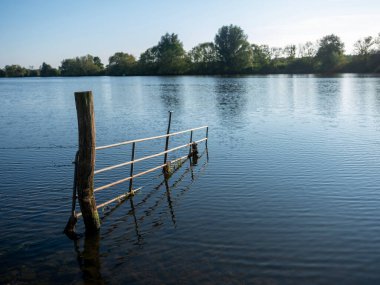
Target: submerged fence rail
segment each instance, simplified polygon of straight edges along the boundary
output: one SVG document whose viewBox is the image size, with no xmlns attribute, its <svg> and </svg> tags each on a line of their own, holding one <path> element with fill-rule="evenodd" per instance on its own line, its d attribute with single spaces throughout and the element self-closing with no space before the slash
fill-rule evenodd
<svg viewBox="0 0 380 285">
<path fill-rule="evenodd" d="M 192 159 L 195 164 L 198 159 L 198 144 L 204 142 L 207 149 L 208 135 L 208 126 L 203 126 L 182 131 L 170 133 L 172 112 L 169 112 L 168 128 L 166 134 L 146 138 L 131 140 L 113 144 L 97 147 L 95 145 L 95 126 L 93 110 L 93 100 L 91 92 L 76 92 L 75 96 L 78 120 L 79 140 L 79 149 L 76 155 L 75 162 L 72 209 L 69 221 L 64 231 L 69 236 L 75 233 L 75 226 L 77 219 L 82 216 L 86 227 L 86 232 L 91 232 L 98 231 L 100 227 L 98 209 L 121 199 L 127 198 L 142 188 L 133 189 L 133 181 L 134 179 L 157 170 L 162 169 L 166 180 L 171 176 L 171 164 L 188 158 Z M 118 164 L 106 167 L 95 171 L 95 155 L 96 151 L 104 150 L 116 147 L 122 146 L 132 144 L 131 156 L 131 160 Z M 94 176 L 98 174 L 126 166 L 130 165 L 130 174 L 129 176 L 94 189 Z M 166 138 L 164 151 L 136 159 L 135 154 L 136 144 L 142 142 Z M 113 198 L 103 203 L 96 205 L 94 193 L 127 182 L 129 181 L 128 192 Z M 160 156 L 164 156 L 164 162 L 157 166 L 138 173 L 134 175 L 134 164 L 143 161 L 151 159 Z M 190 133 L 189 143 L 171 148 L 169 148 L 169 138 L 175 136 Z M 168 160 L 168 154 L 187 147 L 189 148 L 188 154 L 172 161 Z M 193 141 L 193 136 L 194 132 L 202 129 L 206 130 L 205 137 L 199 140 Z M 82 212 L 75 213 L 75 207 L 77 197 Z"/>
</svg>

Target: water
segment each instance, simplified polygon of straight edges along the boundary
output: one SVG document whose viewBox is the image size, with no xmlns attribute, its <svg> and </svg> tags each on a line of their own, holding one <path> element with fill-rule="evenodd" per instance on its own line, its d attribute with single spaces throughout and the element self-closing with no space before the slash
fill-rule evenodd
<svg viewBox="0 0 380 285">
<path fill-rule="evenodd" d="M 161 77 L 10 79 L 0 79 L 0 230 L 0 283 L 19 284 L 102 284 L 323 284 L 380 284 L 380 77 L 351 75 L 329 77 L 280 75 L 248 77 Z M 74 155 L 77 147 L 77 130 L 74 91 L 92 90 L 94 95 L 97 136 L 97 146 L 166 133 L 167 111 L 173 110 L 172 132 L 208 124 L 210 128 L 208 148 L 195 167 L 185 163 L 165 185 L 159 171 L 135 180 L 135 188 L 143 187 L 138 195 L 111 211 L 106 209 L 100 235 L 73 242 L 62 233 L 70 212 Z M 97 152 L 97 168 L 130 160 L 129 146 L 113 150 Z M 129 167 L 95 177 L 97 187 L 129 175 Z M 161 151 L 165 143 L 161 140 L 137 146 L 137 157 Z M 96 197 L 99 204 L 125 191 L 129 184 L 102 191 Z M 136 165 L 136 173 L 163 162 L 161 158 Z M 190 139 L 186 136 L 172 141 L 171 147 L 185 143 Z M 83 220 L 78 222 L 78 232 L 83 232 Z M 180 152 L 169 156 L 173 159 L 185 154 Z M 204 131 L 198 131 L 196 139 L 204 136 Z M 204 144 L 198 147 L 203 154 Z"/>
</svg>

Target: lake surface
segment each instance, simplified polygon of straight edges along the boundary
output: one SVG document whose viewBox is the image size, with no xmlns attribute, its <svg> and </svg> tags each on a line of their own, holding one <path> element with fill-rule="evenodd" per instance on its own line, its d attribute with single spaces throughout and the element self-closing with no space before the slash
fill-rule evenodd
<svg viewBox="0 0 380 285">
<path fill-rule="evenodd" d="M 0 283 L 19 284 L 323 284 L 380 284 L 380 77 L 351 75 L 331 77 L 277 75 L 246 77 L 121 77 L 0 79 L 0 230 Z M 209 125 L 208 153 L 203 143 L 198 146 L 202 156 L 195 166 L 186 161 L 165 185 L 159 171 L 136 179 L 133 186 L 142 188 L 132 201 L 127 200 L 116 208 L 101 209 L 102 227 L 99 235 L 72 241 L 61 233 L 70 215 L 73 175 L 73 161 L 77 146 L 77 127 L 74 91 L 93 90 L 98 146 L 132 139 L 164 134 L 167 128 L 168 110 L 173 110 L 172 132 L 204 125 Z M 98 151 L 96 169 L 130 160 L 130 145 L 116 149 Z M 129 176 L 129 167 L 96 176 L 95 184 L 100 185 Z M 137 145 L 137 157 L 163 151 L 165 141 L 161 140 Z M 97 202 L 101 203 L 127 190 L 129 183 L 96 193 Z M 163 163 L 162 157 L 136 165 L 135 173 Z M 186 135 L 170 141 L 172 147 L 186 143 L 190 138 Z M 171 159 L 183 156 L 187 150 L 169 155 Z M 77 231 L 83 233 L 83 220 L 78 220 Z M 198 131 L 194 139 L 205 137 L 204 131 Z"/>
</svg>

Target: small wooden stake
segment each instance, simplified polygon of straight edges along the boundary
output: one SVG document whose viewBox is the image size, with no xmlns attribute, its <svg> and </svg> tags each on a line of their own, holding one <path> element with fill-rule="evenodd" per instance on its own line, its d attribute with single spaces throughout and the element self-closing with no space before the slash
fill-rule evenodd
<svg viewBox="0 0 380 285">
<path fill-rule="evenodd" d="M 166 164 L 163 169 L 163 170 L 165 177 L 168 177 L 170 174 L 170 164 L 167 163 L 168 153 L 165 153 L 164 158 L 164 164 Z M 171 123 L 172 111 L 169 111 L 169 118 L 168 123 L 167 134 L 171 133 L 170 132 Z M 169 150 L 168 149 L 169 143 L 169 136 L 167 136 L 166 139 L 165 147 L 165 151 Z"/>
<path fill-rule="evenodd" d="M 206 149 L 208 146 L 208 127 L 207 125 L 206 132 L 206 139 L 207 139 L 205 143 Z"/>
<path fill-rule="evenodd" d="M 64 230 L 64 233 L 71 239 L 76 240 L 77 236 L 75 232 L 75 227 L 78 219 L 77 218 L 75 211 L 77 194 L 77 165 L 79 153 L 77 151 L 74 162 L 75 166 L 74 172 L 73 187 L 72 204 L 71 215 L 67 224 Z"/>
<path fill-rule="evenodd" d="M 135 147 L 136 143 L 134 141 L 132 145 L 132 150 L 131 161 L 134 161 L 135 157 Z M 133 178 L 131 178 L 129 182 L 129 193 L 132 193 L 133 185 Z M 134 163 L 132 163 L 130 167 L 130 177 L 133 177 L 134 165 Z"/>
<path fill-rule="evenodd" d="M 192 143 L 193 139 L 193 131 L 191 131 L 190 135 L 190 139 L 189 143 Z M 190 144 L 189 149 L 189 153 L 188 157 L 192 156 L 191 155 L 192 150 L 192 146 Z"/>
<path fill-rule="evenodd" d="M 100 228 L 100 222 L 95 200 L 94 195 L 94 178 L 95 156 L 95 125 L 93 99 L 91 90 L 86 92 L 75 92 L 75 98 L 78 122 L 79 142 L 78 158 L 77 179 L 77 186 L 78 198 L 86 230 L 86 233 L 96 233 Z"/>
</svg>

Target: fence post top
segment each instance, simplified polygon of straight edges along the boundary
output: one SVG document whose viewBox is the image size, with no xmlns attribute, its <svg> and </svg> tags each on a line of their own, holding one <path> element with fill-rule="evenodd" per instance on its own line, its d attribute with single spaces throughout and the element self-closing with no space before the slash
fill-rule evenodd
<svg viewBox="0 0 380 285">
<path fill-rule="evenodd" d="M 78 91 L 74 92 L 75 95 L 88 94 L 93 92 L 91 91 Z"/>
</svg>

